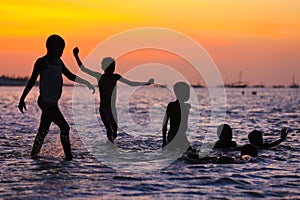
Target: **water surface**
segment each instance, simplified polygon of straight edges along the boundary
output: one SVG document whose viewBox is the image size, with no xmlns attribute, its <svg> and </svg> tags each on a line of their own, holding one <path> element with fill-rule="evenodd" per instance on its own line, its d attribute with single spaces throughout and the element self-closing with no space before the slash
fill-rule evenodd
<svg viewBox="0 0 300 200">
<path fill-rule="evenodd" d="M 247 143 L 247 134 L 254 129 L 263 130 L 265 139 L 271 141 L 279 138 L 281 127 L 287 127 L 291 130 L 286 141 L 271 150 L 262 150 L 256 162 L 241 164 L 189 164 L 178 160 L 163 168 L 152 171 L 147 169 L 149 163 L 142 163 L 145 170 L 133 171 L 119 170 L 105 162 L 97 160 L 87 149 L 82 141 L 74 123 L 72 107 L 72 87 L 64 87 L 63 96 L 60 101 L 60 107 L 71 127 L 71 140 L 75 159 L 69 162 L 63 160 L 64 155 L 60 144 L 58 127 L 52 125 L 41 152 L 42 158 L 38 160 L 32 160 L 29 155 L 39 122 L 40 114 L 36 101 L 38 94 L 38 87 L 33 89 L 26 100 L 28 110 L 24 116 L 17 111 L 17 102 L 24 87 L 0 87 L 0 159 L 1 165 L 0 172 L 0 198 L 10 199 L 39 198 L 103 198 L 107 199 L 140 198 L 162 199 L 166 198 L 189 199 L 205 199 L 260 198 L 277 199 L 300 198 L 300 163 L 299 159 L 300 151 L 299 137 L 300 123 L 300 106 L 299 89 L 276 89 L 270 88 L 250 89 L 227 89 L 226 116 L 226 122 L 233 127 L 235 141 L 240 145 Z M 145 153 L 159 150 L 161 145 L 161 125 L 164 111 L 168 102 L 174 100 L 172 92 L 165 88 L 148 88 L 135 91 L 129 102 L 122 99 L 130 92 L 125 88 L 120 89 L 118 99 L 118 111 L 120 123 L 120 134 L 115 144 L 124 151 Z M 210 125 L 211 108 L 210 103 L 210 97 L 207 89 L 194 89 L 198 102 L 191 98 L 192 108 L 190 118 L 188 137 L 194 147 L 200 149 L 204 137 L 217 128 Z M 102 123 L 96 127 L 92 124 L 87 124 L 86 130 L 92 132 L 105 140 L 105 133 Z M 77 108 L 84 113 L 87 105 L 83 102 L 76 104 Z M 237 156 L 239 152 L 230 152 L 230 155 Z M 129 106 L 129 119 L 124 117 L 128 111 Z M 258 95 L 252 95 L 252 91 L 256 91 Z M 97 127 L 100 131 L 95 133 Z M 96 96 L 96 102 L 100 99 Z"/>
</svg>

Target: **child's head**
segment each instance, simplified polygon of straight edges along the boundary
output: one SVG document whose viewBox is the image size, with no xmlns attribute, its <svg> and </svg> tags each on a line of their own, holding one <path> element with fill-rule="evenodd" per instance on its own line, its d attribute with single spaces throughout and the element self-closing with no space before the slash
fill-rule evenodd
<svg viewBox="0 0 300 200">
<path fill-rule="evenodd" d="M 242 146 L 241 151 L 241 156 L 243 156 L 247 155 L 253 157 L 257 157 L 258 155 L 258 151 L 256 147 L 254 145 L 250 144 L 245 144 L 247 145 Z"/>
<path fill-rule="evenodd" d="M 217 129 L 217 134 L 220 140 L 229 141 L 233 140 L 232 139 L 232 131 L 231 127 L 227 124 L 222 124 L 218 126 Z"/>
<path fill-rule="evenodd" d="M 109 57 L 106 57 L 102 60 L 101 65 L 102 71 L 103 69 L 105 73 L 108 74 L 113 74 L 115 70 L 115 60 L 113 58 Z"/>
<path fill-rule="evenodd" d="M 248 136 L 249 142 L 254 145 L 257 146 L 261 146 L 263 145 L 263 141 L 262 132 L 260 131 L 254 130 L 250 132 Z"/>
<path fill-rule="evenodd" d="M 63 38 L 58 35 L 54 34 L 47 38 L 46 45 L 47 50 L 50 55 L 56 58 L 60 58 L 62 55 L 63 51 L 65 47 L 65 43 Z"/>
<path fill-rule="evenodd" d="M 178 100 L 184 101 L 188 101 L 190 97 L 190 88 L 188 84 L 184 82 L 179 82 L 175 83 L 175 84 L 173 89 L 176 96 Z"/>
</svg>

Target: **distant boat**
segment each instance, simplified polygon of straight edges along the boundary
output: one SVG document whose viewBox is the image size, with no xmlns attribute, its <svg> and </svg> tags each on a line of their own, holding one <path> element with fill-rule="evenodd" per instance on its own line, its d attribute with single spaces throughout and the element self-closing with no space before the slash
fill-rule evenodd
<svg viewBox="0 0 300 200">
<path fill-rule="evenodd" d="M 295 77 L 293 73 L 292 80 L 292 84 L 288 87 L 293 88 L 299 88 L 299 85 L 295 83 Z"/>
<path fill-rule="evenodd" d="M 199 79 L 197 84 L 191 84 L 191 87 L 196 88 L 204 88 L 204 86 L 200 84 L 200 83 Z"/>
<path fill-rule="evenodd" d="M 276 88 L 285 88 L 285 86 L 283 85 L 274 85 L 271 87 Z"/>
<path fill-rule="evenodd" d="M 197 85 L 190 85 L 194 88 L 204 88 L 204 86 L 202 85 L 195 84 Z"/>
<path fill-rule="evenodd" d="M 204 86 L 202 85 L 195 84 L 197 85 L 192 84 L 191 87 L 196 88 L 204 88 Z"/>
<path fill-rule="evenodd" d="M 259 85 L 253 85 L 252 88 L 265 88 L 265 85 L 261 84 L 257 84 Z"/>
<path fill-rule="evenodd" d="M 235 82 L 237 83 L 233 83 L 224 85 L 225 87 L 230 88 L 245 88 L 249 86 L 245 83 L 239 82 Z"/>
<path fill-rule="evenodd" d="M 244 88 L 248 87 L 247 83 L 246 82 L 241 80 L 242 78 L 242 72 L 240 72 L 239 76 L 239 80 L 238 82 L 234 82 L 229 84 L 225 84 L 224 87 L 231 88 Z"/>
</svg>

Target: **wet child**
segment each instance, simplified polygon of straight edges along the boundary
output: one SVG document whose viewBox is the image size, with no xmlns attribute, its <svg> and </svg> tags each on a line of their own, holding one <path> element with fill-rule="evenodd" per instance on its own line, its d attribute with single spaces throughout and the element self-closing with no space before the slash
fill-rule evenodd
<svg viewBox="0 0 300 200">
<path fill-rule="evenodd" d="M 281 133 L 281 138 L 273 142 L 269 143 L 263 141 L 263 135 L 261 131 L 255 130 L 251 131 L 248 136 L 250 143 L 251 144 L 259 148 L 270 148 L 278 145 L 286 139 L 287 135 L 288 132 L 286 128 L 282 128 Z"/>
<path fill-rule="evenodd" d="M 257 148 L 253 145 L 249 144 L 247 144 L 241 147 L 240 156 L 224 155 L 216 155 L 208 156 L 200 158 L 198 152 L 190 153 L 186 154 L 181 157 L 185 162 L 196 164 L 239 164 L 251 161 L 255 161 L 256 157 L 258 156 L 258 152 Z"/>
<path fill-rule="evenodd" d="M 190 103 L 186 103 L 190 97 L 190 88 L 188 84 L 184 82 L 177 82 L 174 86 L 174 92 L 177 99 L 173 102 L 170 102 L 167 107 L 164 118 L 163 123 L 162 133 L 163 137 L 163 142 L 162 147 L 166 146 L 171 149 L 177 149 L 175 148 L 186 149 L 191 149 L 190 144 L 187 138 L 186 133 L 188 125 L 188 121 L 189 111 L 191 107 Z M 168 123 L 170 121 L 169 131 L 168 129 Z"/>
<path fill-rule="evenodd" d="M 224 155 L 217 158 L 215 162 L 213 163 L 218 164 L 241 164 L 247 162 L 255 162 L 257 157 L 258 157 L 258 151 L 256 147 L 254 145 L 250 144 L 246 144 L 241 147 L 240 156 L 237 157 L 233 156 L 234 157 Z"/>
<path fill-rule="evenodd" d="M 109 141 L 113 143 L 117 136 L 118 122 L 117 118 L 116 105 L 116 93 L 117 87 L 116 89 L 117 80 L 131 86 L 136 86 L 149 85 L 154 83 L 154 79 L 150 79 L 146 82 L 141 82 L 131 81 L 126 79 L 118 74 L 114 73 L 115 69 L 115 61 L 113 58 L 109 57 L 104 58 L 101 63 L 101 67 L 104 72 L 104 74 L 91 70 L 85 67 L 79 57 L 79 50 L 77 47 L 73 49 L 73 53 L 78 65 L 82 71 L 92 76 L 97 79 L 100 95 L 100 110 L 99 108 L 100 115 L 106 129 L 107 133 L 107 137 Z"/>
<path fill-rule="evenodd" d="M 45 56 L 38 58 L 34 65 L 34 68 L 30 78 L 21 96 L 18 107 L 23 114 L 23 109 L 26 109 L 25 99 L 37 80 L 38 76 L 40 76 L 40 86 L 39 84 L 40 93 L 38 100 L 38 105 L 42 111 L 39 128 L 33 146 L 31 153 L 31 158 L 36 158 L 41 148 L 50 126 L 53 121 L 60 129 L 60 137 L 64 152 L 67 160 L 71 160 L 73 156 L 71 152 L 71 147 L 69 137 L 69 132 L 70 128 L 58 106 L 58 102 L 61 96 L 63 83 L 62 74 L 72 81 L 87 85 L 89 89 L 93 90 L 95 93 L 95 88 L 87 81 L 71 73 L 60 58 L 62 56 L 65 45 L 63 38 L 58 35 L 52 35 L 47 38 L 46 44 L 47 52 Z"/>
<path fill-rule="evenodd" d="M 243 145 L 241 149 L 241 159 L 245 161 L 249 161 L 258 156 L 258 152 L 257 148 L 253 145 L 251 144 L 245 144 L 247 145 Z"/>
<path fill-rule="evenodd" d="M 219 139 L 214 146 L 214 148 L 233 148 L 237 147 L 237 143 L 234 141 L 232 141 L 232 131 L 231 127 L 227 124 L 222 124 L 217 127 L 217 134 L 219 138 Z"/>
</svg>

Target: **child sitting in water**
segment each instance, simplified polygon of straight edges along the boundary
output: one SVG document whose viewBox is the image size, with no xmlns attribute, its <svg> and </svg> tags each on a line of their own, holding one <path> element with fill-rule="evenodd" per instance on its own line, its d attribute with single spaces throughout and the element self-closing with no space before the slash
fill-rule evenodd
<svg viewBox="0 0 300 200">
<path fill-rule="evenodd" d="M 219 138 L 219 139 L 214 146 L 214 148 L 233 148 L 237 147 L 237 143 L 234 141 L 232 141 L 232 131 L 231 127 L 227 124 L 222 124 L 217 127 L 217 134 Z"/>
<path fill-rule="evenodd" d="M 162 134 L 163 132 L 163 142 L 162 147 L 166 146 L 171 149 L 191 149 L 190 144 L 187 138 L 186 133 L 188 125 L 188 121 L 189 111 L 191 107 L 190 103 L 186 103 L 190 97 L 190 88 L 188 84 L 184 82 L 177 82 L 174 86 L 174 92 L 177 100 L 168 104 L 163 123 Z M 167 132 L 168 121 L 170 121 L 169 131 Z"/>
<path fill-rule="evenodd" d="M 241 159 L 247 161 L 249 161 L 258 156 L 258 151 L 256 147 L 254 145 L 250 144 L 245 144 L 247 145 L 242 146 L 241 151 Z"/>
<path fill-rule="evenodd" d="M 261 131 L 255 130 L 251 131 L 248 136 L 250 143 L 251 144 L 257 147 L 262 148 L 270 148 L 278 145 L 283 141 L 286 139 L 287 135 L 288 132 L 286 128 L 283 128 L 281 131 L 281 138 L 279 140 L 269 143 L 263 141 L 263 136 Z"/>
<path fill-rule="evenodd" d="M 236 164 L 243 163 L 251 161 L 255 161 L 255 159 L 258 155 L 258 151 L 256 147 L 255 146 L 250 144 L 245 144 L 247 145 L 242 146 L 240 154 L 241 155 L 237 157 L 235 156 L 222 155 L 208 156 L 201 158 L 200 158 L 198 153 L 194 152 L 187 154 L 182 157 L 183 160 L 189 163 L 198 164 L 212 164 L 210 163 L 217 164 Z"/>
</svg>

